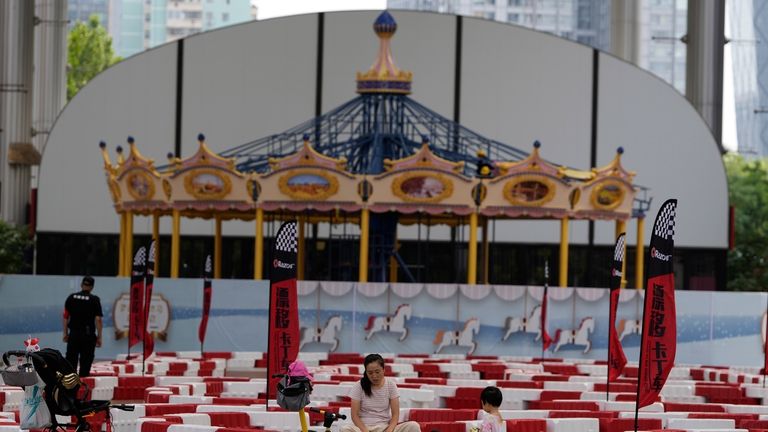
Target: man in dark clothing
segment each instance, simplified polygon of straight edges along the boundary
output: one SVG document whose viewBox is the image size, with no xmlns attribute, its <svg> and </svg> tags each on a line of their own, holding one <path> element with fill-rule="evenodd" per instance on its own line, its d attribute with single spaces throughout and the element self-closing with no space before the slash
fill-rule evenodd
<svg viewBox="0 0 768 432">
<path fill-rule="evenodd" d="M 84 377 L 89 376 L 92 363 L 94 359 L 95 347 L 100 347 L 102 343 L 102 319 L 103 315 L 99 297 L 91 294 L 94 284 L 94 279 L 86 275 L 81 282 L 81 292 L 70 294 L 66 300 L 63 321 L 63 341 L 67 342 L 66 359 L 76 370 L 79 356 L 79 376 Z"/>
</svg>

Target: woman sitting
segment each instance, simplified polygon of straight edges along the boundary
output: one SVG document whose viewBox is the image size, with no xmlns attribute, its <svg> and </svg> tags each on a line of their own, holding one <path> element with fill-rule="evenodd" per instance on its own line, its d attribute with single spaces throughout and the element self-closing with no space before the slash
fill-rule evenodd
<svg viewBox="0 0 768 432">
<path fill-rule="evenodd" d="M 351 418 L 353 423 L 341 426 L 341 432 L 421 432 L 418 423 L 411 421 L 398 424 L 399 416 L 399 393 L 395 381 L 384 376 L 385 365 L 384 359 L 378 354 L 370 354 L 364 358 L 364 374 L 361 380 L 352 387 L 349 394 L 351 401 Z"/>
</svg>

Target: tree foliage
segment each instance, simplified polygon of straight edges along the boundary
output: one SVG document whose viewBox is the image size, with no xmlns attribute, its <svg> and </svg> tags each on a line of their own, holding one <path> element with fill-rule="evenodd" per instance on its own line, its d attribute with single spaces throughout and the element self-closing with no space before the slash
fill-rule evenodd
<svg viewBox="0 0 768 432">
<path fill-rule="evenodd" d="M 729 153 L 724 158 L 729 186 L 729 204 L 735 208 L 735 248 L 728 253 L 728 273 L 727 286 L 728 290 L 749 291 L 761 291 L 768 288 L 768 159 L 745 159 L 740 155 Z"/>
<path fill-rule="evenodd" d="M 4 273 L 9 274 L 14 273 L 18 273 L 23 269 L 24 263 L 24 252 L 31 246 L 32 242 L 28 229 L 25 227 L 16 227 L 0 220 L 0 273 Z"/>
<path fill-rule="evenodd" d="M 100 23 L 97 15 L 92 15 L 87 22 L 78 22 L 71 30 L 68 36 L 68 61 L 67 84 L 67 96 L 69 100 L 96 75 L 110 66 L 120 61 L 120 57 L 115 56 L 112 46 L 112 40 L 106 30 Z"/>
</svg>

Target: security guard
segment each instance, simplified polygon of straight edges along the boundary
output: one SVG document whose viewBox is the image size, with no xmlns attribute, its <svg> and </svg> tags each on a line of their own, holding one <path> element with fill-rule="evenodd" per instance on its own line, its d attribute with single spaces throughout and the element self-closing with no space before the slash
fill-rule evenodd
<svg viewBox="0 0 768 432">
<path fill-rule="evenodd" d="M 81 291 L 70 295 L 66 298 L 63 320 L 63 341 L 67 342 L 66 359 L 76 369 L 79 358 L 79 377 L 86 377 L 90 375 L 90 369 L 94 359 L 95 347 L 100 347 L 102 343 L 102 319 L 103 315 L 99 297 L 91 294 L 94 284 L 94 279 L 90 276 L 84 276 L 81 285 Z"/>
</svg>

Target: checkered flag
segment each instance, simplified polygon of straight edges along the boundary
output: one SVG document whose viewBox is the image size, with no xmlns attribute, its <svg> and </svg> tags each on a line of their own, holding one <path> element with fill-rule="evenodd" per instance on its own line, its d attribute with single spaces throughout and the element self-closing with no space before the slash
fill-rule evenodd
<svg viewBox="0 0 768 432">
<path fill-rule="evenodd" d="M 152 240 L 149 250 L 148 258 L 148 262 L 153 264 L 156 260 L 156 241 Z"/>
<path fill-rule="evenodd" d="M 204 271 L 207 273 L 211 273 L 212 271 L 212 267 L 211 256 L 209 255 L 207 255 L 205 263 Z"/>
<path fill-rule="evenodd" d="M 626 234 L 622 233 L 617 240 L 615 247 L 614 257 L 614 261 L 623 262 L 624 258 L 625 250 L 625 235 Z"/>
<path fill-rule="evenodd" d="M 290 222 L 286 222 L 281 226 L 277 236 L 275 249 L 279 251 L 297 253 L 297 223 L 294 221 Z"/>
<path fill-rule="evenodd" d="M 140 266 L 142 269 L 146 262 L 146 250 L 144 246 L 143 246 L 138 249 L 138 250 L 135 255 L 133 264 L 135 267 Z"/>
<path fill-rule="evenodd" d="M 654 228 L 654 235 L 667 240 L 671 239 L 674 235 L 675 220 L 677 200 L 668 200 L 663 205 L 659 212 Z"/>
</svg>

